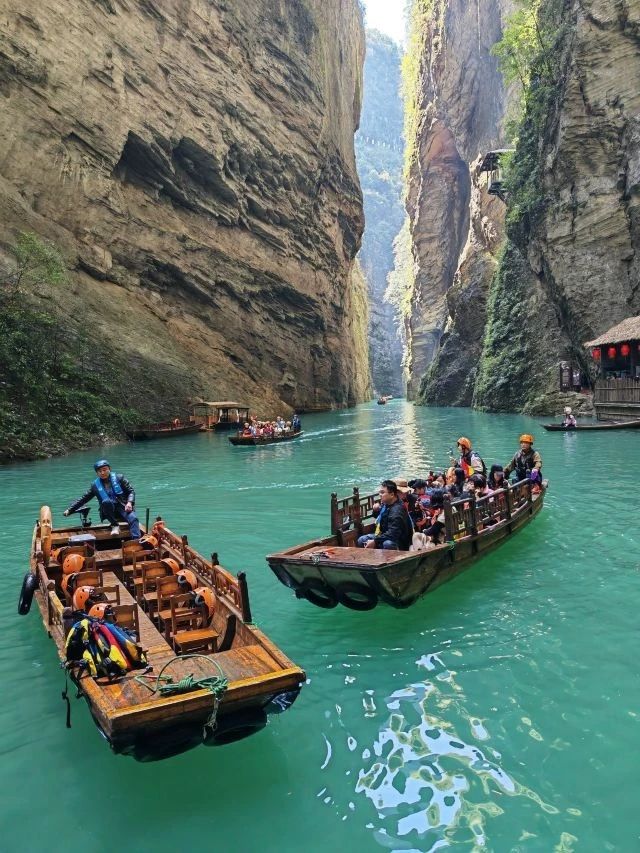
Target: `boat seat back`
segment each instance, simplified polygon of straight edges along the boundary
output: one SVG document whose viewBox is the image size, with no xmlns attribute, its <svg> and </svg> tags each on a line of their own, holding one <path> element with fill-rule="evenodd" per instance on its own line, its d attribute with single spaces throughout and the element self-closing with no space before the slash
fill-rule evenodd
<svg viewBox="0 0 640 853">
<path fill-rule="evenodd" d="M 74 589 L 77 589 L 82 586 L 97 587 L 99 588 L 103 586 L 103 576 L 101 570 L 92 570 L 90 571 L 83 571 L 76 574 Z M 65 590 L 65 595 L 67 603 L 71 606 L 73 598 L 73 592 L 70 593 Z"/>
<path fill-rule="evenodd" d="M 95 586 L 94 588 L 96 595 L 101 597 L 102 600 L 106 600 L 111 604 L 120 605 L 120 587 L 116 585 L 112 586 Z"/>
<path fill-rule="evenodd" d="M 116 624 L 120 627 L 132 631 L 135 635 L 136 642 L 140 642 L 140 632 L 138 604 L 119 604 L 112 607 Z"/>
<path fill-rule="evenodd" d="M 178 595 L 183 592 L 179 584 L 176 575 L 173 574 L 162 577 L 158 577 L 156 581 L 157 603 L 157 611 L 171 610 L 171 600 L 172 596 Z"/>
</svg>

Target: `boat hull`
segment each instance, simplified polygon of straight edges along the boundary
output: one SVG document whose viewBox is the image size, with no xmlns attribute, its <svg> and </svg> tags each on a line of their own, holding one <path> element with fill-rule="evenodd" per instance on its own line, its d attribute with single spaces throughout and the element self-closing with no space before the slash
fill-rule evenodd
<svg viewBox="0 0 640 853">
<path fill-rule="evenodd" d="M 126 432 L 127 438 L 133 441 L 148 440 L 173 437 L 196 433 L 201 431 L 201 424 L 189 424 L 180 427 L 159 429 L 158 430 L 148 429 L 131 430 Z"/>
<path fill-rule="evenodd" d="M 271 444 L 277 444 L 293 440 L 302 436 L 303 431 L 301 430 L 292 434 L 266 437 L 252 436 L 229 436 L 229 442 L 235 446 L 263 446 Z"/>
<path fill-rule="evenodd" d="M 405 552 L 362 549 L 340 546 L 335 535 L 307 543 L 284 552 L 268 555 L 267 562 L 279 581 L 294 591 L 297 597 L 304 598 L 321 607 L 331 607 L 339 603 L 357 610 L 370 610 L 380 602 L 401 610 L 409 606 L 421 597 L 472 566 L 480 557 L 496 548 L 529 523 L 543 508 L 544 490 L 511 516 L 476 534 L 448 542 L 426 551 Z"/>
<path fill-rule="evenodd" d="M 638 420 L 611 422 L 603 422 L 595 424 L 579 424 L 574 427 L 566 427 L 561 424 L 542 424 L 543 428 L 547 431 L 569 432 L 582 431 L 610 430 L 629 429 L 640 429 L 640 419 Z"/>
</svg>

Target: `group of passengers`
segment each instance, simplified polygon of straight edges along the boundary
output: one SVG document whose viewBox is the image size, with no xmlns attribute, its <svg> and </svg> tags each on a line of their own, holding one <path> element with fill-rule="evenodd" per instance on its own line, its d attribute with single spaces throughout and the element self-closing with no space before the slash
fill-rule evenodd
<svg viewBox="0 0 640 853">
<path fill-rule="evenodd" d="M 468 438 L 460 437 L 457 443 L 459 456 L 451 459 L 451 466 L 441 473 L 430 471 L 426 478 L 384 480 L 380 487 L 380 503 L 375 505 L 376 527 L 375 532 L 358 537 L 358 547 L 403 550 L 427 548 L 443 542 L 445 533 L 444 501 L 446 496 L 453 501 L 488 497 L 507 485 L 511 474 L 515 474 L 515 482 L 530 480 L 532 494 L 539 494 L 542 484 L 542 458 L 533 446 L 534 440 L 530 434 L 520 435 L 520 448 L 507 465 L 493 464 L 487 476 L 487 466 Z"/>
<path fill-rule="evenodd" d="M 280 414 L 274 421 L 259 420 L 252 416 L 249 421 L 244 423 L 244 427 L 241 433 L 242 437 L 272 437 L 299 432 L 301 428 L 301 423 L 298 415 L 294 414 L 293 419 L 289 421 L 285 421 Z"/>
</svg>

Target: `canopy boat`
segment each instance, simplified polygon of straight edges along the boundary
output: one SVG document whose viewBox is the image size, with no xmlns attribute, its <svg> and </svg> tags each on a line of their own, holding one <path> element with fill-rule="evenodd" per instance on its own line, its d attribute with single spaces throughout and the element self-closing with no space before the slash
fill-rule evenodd
<svg viewBox="0 0 640 853">
<path fill-rule="evenodd" d="M 224 431 L 239 430 L 249 418 L 249 407 L 234 401 L 195 402 L 192 407 L 192 420 L 206 430 Z"/>
<path fill-rule="evenodd" d="M 530 522 L 542 508 L 547 485 L 545 480 L 539 493 L 534 493 L 530 481 L 524 480 L 478 500 L 464 499 L 451 502 L 446 495 L 444 509 L 446 542 L 429 550 L 407 551 L 356 548 L 359 535 L 373 532 L 375 525 L 373 510 L 378 495 L 361 496 L 355 487 L 352 496 L 342 499 L 333 494 L 331 498 L 332 534 L 266 557 L 269 566 L 283 584 L 294 590 L 296 596 L 323 608 L 333 608 L 338 602 L 354 610 L 371 610 L 381 601 L 398 609 L 408 607 L 421 596 L 458 574 Z"/>
<path fill-rule="evenodd" d="M 237 435 L 229 437 L 229 442 L 235 446 L 261 446 L 269 444 L 279 443 L 292 440 L 299 437 L 304 433 L 301 429 L 297 431 L 284 431 L 279 434 L 274 434 L 266 436 L 255 436 L 251 435 L 247 436 L 240 432 Z"/>
<path fill-rule="evenodd" d="M 45 627 L 79 692 L 86 699 L 97 726 L 116 753 L 126 753 L 142 760 L 164 758 L 199 744 L 218 745 L 247 736 L 265 725 L 268 714 L 281 712 L 293 703 L 305 679 L 305 674 L 253 624 L 245 575 L 233 576 L 219 564 L 215 553 L 209 562 L 188 545 L 187 536 L 177 536 L 158 518 L 145 542 L 150 551 L 129 539 L 128 529 L 115 537 L 108 526 L 91 529 L 85 514 L 83 526 L 52 529 L 50 509 L 44 506 L 34 530 L 29 571 L 24 578 L 18 612 L 25 614 L 34 596 Z M 89 626 L 127 628 L 132 642 L 146 654 L 137 667 L 115 677 L 93 675 L 82 662 L 68 663 L 65 645 L 70 630 L 89 617 L 71 608 L 71 576 L 66 573 L 72 559 L 83 566 L 75 578 L 75 590 L 91 590 L 90 598 L 107 602 L 103 620 L 88 620 Z M 181 571 L 197 585 L 196 593 L 180 585 Z"/>
<path fill-rule="evenodd" d="M 379 397 L 377 400 L 377 404 L 380 405 L 384 405 L 387 403 L 387 399 L 384 397 Z"/>
<path fill-rule="evenodd" d="M 547 431 L 558 431 L 567 432 L 582 431 L 622 429 L 636 429 L 640 428 L 640 419 L 636 420 L 608 422 L 604 421 L 593 424 L 578 424 L 575 426 L 566 426 L 554 423 L 550 424 L 542 424 L 543 428 Z"/>
<path fill-rule="evenodd" d="M 197 423 L 182 423 L 178 418 L 170 422 L 160 422 L 133 429 L 127 430 L 126 434 L 129 439 L 134 441 L 176 436 L 199 432 L 202 428 L 201 424 Z"/>
</svg>

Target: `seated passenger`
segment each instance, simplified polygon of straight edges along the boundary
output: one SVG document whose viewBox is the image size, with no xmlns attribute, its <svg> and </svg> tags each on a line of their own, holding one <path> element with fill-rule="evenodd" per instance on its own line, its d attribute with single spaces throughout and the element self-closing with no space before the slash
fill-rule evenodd
<svg viewBox="0 0 640 853">
<path fill-rule="evenodd" d="M 464 469 L 467 478 L 475 473 L 480 473 L 486 475 L 486 465 L 478 453 L 472 449 L 471 441 L 467 438 L 463 436 L 458 439 L 457 444 L 458 450 L 460 454 L 458 460 L 451 458 L 451 464 Z"/>
<path fill-rule="evenodd" d="M 413 530 L 408 513 L 398 493 L 398 488 L 395 482 L 391 480 L 386 480 L 381 483 L 380 490 L 381 509 L 377 517 L 375 533 L 367 534 L 360 536 L 357 542 L 358 547 L 369 549 L 374 548 L 407 551 L 411 545 Z"/>
<path fill-rule="evenodd" d="M 575 417 L 572 413 L 572 408 L 568 406 L 564 408 L 564 417 L 562 422 L 562 426 L 569 429 L 575 428 L 577 426 L 577 422 Z"/>
<path fill-rule="evenodd" d="M 436 544 L 440 544 L 444 542 L 445 534 L 444 495 L 444 490 L 440 489 L 436 489 L 431 493 L 429 515 L 430 513 L 430 524 L 421 531 Z"/>
<path fill-rule="evenodd" d="M 541 475 L 542 460 L 540 455 L 533 447 L 534 439 L 532 435 L 528 434 L 524 434 L 520 436 L 520 449 L 514 456 L 510 462 L 504 468 L 504 474 L 506 478 L 514 471 L 518 482 L 529 478 L 534 483 L 539 493 L 542 480 Z M 531 475 L 536 471 L 535 477 Z"/>
<path fill-rule="evenodd" d="M 491 466 L 488 482 L 489 487 L 493 490 L 501 489 L 506 486 L 503 466 L 495 464 Z"/>
</svg>

